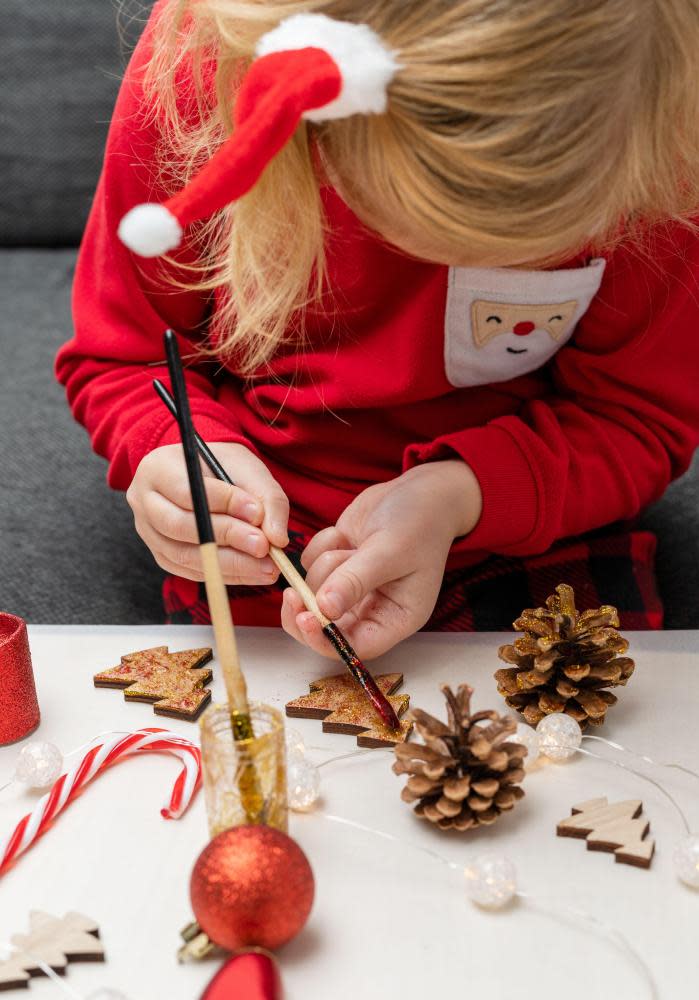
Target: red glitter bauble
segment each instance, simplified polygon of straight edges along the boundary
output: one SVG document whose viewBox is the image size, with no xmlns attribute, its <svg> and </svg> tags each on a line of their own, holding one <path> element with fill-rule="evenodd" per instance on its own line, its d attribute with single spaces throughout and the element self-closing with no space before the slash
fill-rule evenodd
<svg viewBox="0 0 699 1000">
<path fill-rule="evenodd" d="M 196 919 L 209 938 L 222 947 L 232 951 L 251 944 L 273 950 L 291 939 L 303 928 L 311 909 L 314 893 L 314 878 L 308 860 L 299 846 L 284 833 L 267 826 L 245 825 L 226 830 L 214 838 L 201 853 L 194 866 L 190 884 L 190 897 Z"/>
</svg>

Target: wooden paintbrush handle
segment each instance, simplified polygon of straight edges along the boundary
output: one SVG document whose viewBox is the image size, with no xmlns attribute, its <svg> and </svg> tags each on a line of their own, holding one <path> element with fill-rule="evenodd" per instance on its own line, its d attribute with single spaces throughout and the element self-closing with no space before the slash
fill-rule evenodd
<svg viewBox="0 0 699 1000">
<path fill-rule="evenodd" d="M 200 545 L 207 597 L 216 641 L 216 647 L 226 687 L 228 700 L 231 709 L 243 715 L 249 715 L 246 683 L 241 669 L 228 595 L 221 572 L 216 542 L 210 542 Z"/>
<path fill-rule="evenodd" d="M 307 609 L 313 613 L 324 629 L 330 623 L 330 619 L 325 616 L 319 608 L 315 594 L 307 583 L 299 573 L 283 550 L 274 546 L 270 546 L 270 557 L 292 588 L 299 594 Z"/>
</svg>

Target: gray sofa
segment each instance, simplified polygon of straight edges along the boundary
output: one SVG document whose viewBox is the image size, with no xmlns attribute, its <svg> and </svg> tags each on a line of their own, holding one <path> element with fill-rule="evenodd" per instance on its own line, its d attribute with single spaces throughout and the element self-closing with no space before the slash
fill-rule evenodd
<svg viewBox="0 0 699 1000">
<path fill-rule="evenodd" d="M 62 390 L 54 381 L 52 367 L 56 349 L 70 334 L 70 289 L 76 251 L 96 180 L 108 122 L 126 52 L 137 35 L 149 4 L 135 0 L 119 4 L 112 0 L 4 0 L 0 40 L 0 420 L 0 607 L 22 615 L 32 622 L 150 623 L 162 620 L 159 594 L 161 574 L 133 531 L 126 501 L 106 486 L 104 461 L 91 454 L 84 431 L 72 421 Z M 659 538 L 658 571 L 669 627 L 699 627 L 699 467 L 669 488 L 665 497 L 644 515 L 645 523 Z"/>
</svg>

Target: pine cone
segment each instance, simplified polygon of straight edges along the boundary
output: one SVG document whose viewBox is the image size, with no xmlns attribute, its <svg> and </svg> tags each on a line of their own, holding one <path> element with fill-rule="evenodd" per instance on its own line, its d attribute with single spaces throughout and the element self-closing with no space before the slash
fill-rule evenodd
<svg viewBox="0 0 699 1000">
<path fill-rule="evenodd" d="M 525 746 L 505 740 L 517 727 L 512 717 L 501 717 L 495 710 L 470 714 L 470 702 L 473 688 L 461 684 L 455 696 L 448 686 L 441 687 L 447 701 L 448 725 L 416 708 L 409 713 L 424 744 L 407 742 L 396 744 L 393 769 L 396 774 L 406 773 L 410 776 L 400 796 L 408 803 L 417 802 L 414 812 L 443 829 L 453 828 L 462 831 L 481 824 L 492 824 L 501 813 L 511 809 L 525 793 L 518 785 L 524 777 L 523 760 L 527 752 Z"/>
<path fill-rule="evenodd" d="M 577 720 L 583 728 L 589 722 L 597 726 L 604 721 L 607 708 L 616 703 L 617 697 L 605 688 L 626 684 L 634 669 L 634 660 L 620 655 L 628 650 L 628 643 L 616 630 L 619 624 L 617 611 L 611 605 L 579 613 L 575 606 L 573 588 L 561 583 L 546 601 L 547 608 L 528 609 L 512 624 L 525 636 L 499 649 L 499 658 L 515 666 L 496 670 L 495 675 L 499 690 L 509 706 L 520 711 L 528 723 L 535 725 L 547 714 L 563 712 Z"/>
</svg>

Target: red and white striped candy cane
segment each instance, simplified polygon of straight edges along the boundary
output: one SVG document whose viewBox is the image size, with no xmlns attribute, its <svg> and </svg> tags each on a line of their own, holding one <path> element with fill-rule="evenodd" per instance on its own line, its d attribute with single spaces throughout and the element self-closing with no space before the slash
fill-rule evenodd
<svg viewBox="0 0 699 1000">
<path fill-rule="evenodd" d="M 43 834 L 52 821 L 78 794 L 86 784 L 116 761 L 128 755 L 146 752 L 170 752 L 181 759 L 183 767 L 175 782 L 168 805 L 160 811 L 165 819 L 178 819 L 188 807 L 201 782 L 201 751 L 194 743 L 169 731 L 155 728 L 145 728 L 126 735 L 120 735 L 92 746 L 73 769 L 59 777 L 48 793 L 39 800 L 32 812 L 23 817 L 5 842 L 0 841 L 0 875 L 37 839 Z"/>
</svg>

